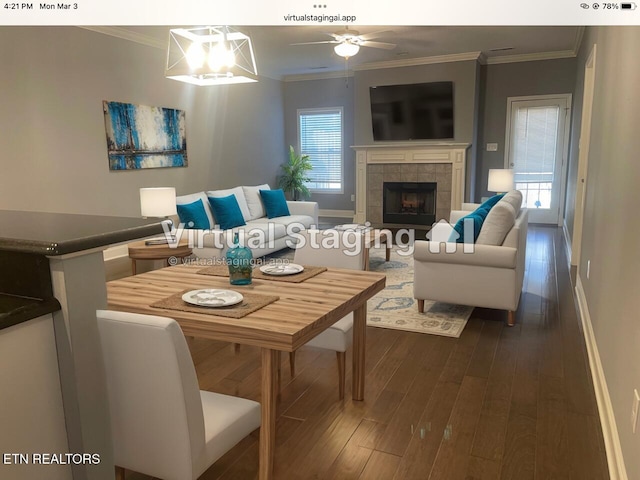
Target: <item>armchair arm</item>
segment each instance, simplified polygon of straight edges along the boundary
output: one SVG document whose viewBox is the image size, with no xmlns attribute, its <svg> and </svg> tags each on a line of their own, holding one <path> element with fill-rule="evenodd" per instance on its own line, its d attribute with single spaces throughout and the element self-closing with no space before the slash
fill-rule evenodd
<svg viewBox="0 0 640 480">
<path fill-rule="evenodd" d="M 460 243 L 445 243 L 444 245 L 432 242 L 416 240 L 414 246 L 414 260 L 417 262 L 424 262 L 454 264 L 474 266 L 482 266 L 498 268 L 515 269 L 517 257 L 517 249 L 509 247 L 475 244 L 470 246 Z M 473 252 L 469 253 L 465 252 L 465 245 L 468 248 L 473 247 Z"/>
<path fill-rule="evenodd" d="M 311 216 L 314 220 L 314 224 L 318 226 L 318 203 L 309 201 L 287 201 L 287 205 L 291 214 L 294 215 L 306 215 Z"/>
</svg>

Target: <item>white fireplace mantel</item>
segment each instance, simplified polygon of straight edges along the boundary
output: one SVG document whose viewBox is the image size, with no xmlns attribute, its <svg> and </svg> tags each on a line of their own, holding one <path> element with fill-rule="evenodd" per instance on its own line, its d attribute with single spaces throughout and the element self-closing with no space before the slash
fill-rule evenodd
<svg viewBox="0 0 640 480">
<path fill-rule="evenodd" d="M 464 198 L 466 151 L 471 145 L 467 143 L 436 143 L 402 142 L 403 143 L 360 145 L 351 147 L 356 151 L 356 205 L 354 221 L 360 223 L 365 223 L 367 212 L 367 164 L 375 164 L 431 163 L 436 164 L 450 163 L 452 168 L 451 209 L 460 209 Z"/>
</svg>

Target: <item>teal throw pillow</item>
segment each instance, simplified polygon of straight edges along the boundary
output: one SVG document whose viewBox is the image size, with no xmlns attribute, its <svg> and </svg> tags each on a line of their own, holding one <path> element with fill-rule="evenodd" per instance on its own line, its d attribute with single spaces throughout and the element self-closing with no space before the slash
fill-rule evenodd
<svg viewBox="0 0 640 480">
<path fill-rule="evenodd" d="M 465 224 L 465 219 L 473 221 L 473 243 L 475 243 L 479 235 L 483 223 L 490 209 L 482 206 L 473 212 L 461 218 L 457 221 L 449 238 L 449 242 L 461 243 L 465 242 L 464 234 Z"/>
<path fill-rule="evenodd" d="M 208 197 L 213 213 L 217 223 L 222 230 L 226 230 L 240 226 L 247 225 L 246 224 L 237 200 L 234 194 L 224 197 Z"/>
<path fill-rule="evenodd" d="M 285 216 L 289 216 L 290 214 L 284 193 L 282 189 L 278 189 L 276 190 L 259 190 L 267 215 L 268 219 Z"/>
<path fill-rule="evenodd" d="M 489 210 L 499 201 L 504 197 L 505 193 L 501 193 L 503 194 L 498 194 L 491 197 L 481 204 L 479 208 L 484 208 L 488 207 L 488 211 Z"/>
<path fill-rule="evenodd" d="M 189 204 L 176 205 L 180 223 L 184 224 L 184 228 L 191 229 L 210 229 L 211 227 L 209 219 L 206 213 L 204 205 L 201 199 Z"/>
</svg>

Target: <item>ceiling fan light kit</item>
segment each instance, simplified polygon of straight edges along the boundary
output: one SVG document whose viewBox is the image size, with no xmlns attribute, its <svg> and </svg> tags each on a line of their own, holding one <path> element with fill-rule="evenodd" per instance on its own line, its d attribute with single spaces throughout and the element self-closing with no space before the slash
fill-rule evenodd
<svg viewBox="0 0 640 480">
<path fill-rule="evenodd" d="M 169 43 L 165 76 L 171 79 L 201 86 L 256 82 L 258 81 L 255 59 L 250 37 L 228 26 L 210 26 L 204 27 L 171 29 L 169 33 Z"/>
<path fill-rule="evenodd" d="M 347 58 L 355 56 L 360 50 L 360 46 L 354 43 L 345 42 L 337 44 L 334 48 L 335 53 L 340 56 Z"/>
<path fill-rule="evenodd" d="M 381 32 L 375 32 L 361 35 L 358 31 L 346 29 L 336 33 L 329 34 L 334 40 L 311 42 L 295 43 L 291 45 L 335 44 L 334 52 L 341 57 L 347 58 L 355 56 L 359 51 L 361 47 L 367 47 L 390 50 L 396 47 L 396 44 L 374 41 L 370 41 L 381 35 L 392 33 L 387 31 Z"/>
</svg>

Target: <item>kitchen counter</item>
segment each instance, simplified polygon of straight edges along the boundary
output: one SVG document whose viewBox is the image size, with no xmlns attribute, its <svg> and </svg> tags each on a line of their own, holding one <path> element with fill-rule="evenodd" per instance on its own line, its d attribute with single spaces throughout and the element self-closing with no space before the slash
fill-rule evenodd
<svg viewBox="0 0 640 480">
<path fill-rule="evenodd" d="M 0 250 L 39 254 L 49 256 L 56 256 L 110 245 L 163 233 L 161 222 L 157 219 L 150 219 L 87 215 L 0 210 L 0 224 L 2 228 L 0 235 Z"/>
</svg>

